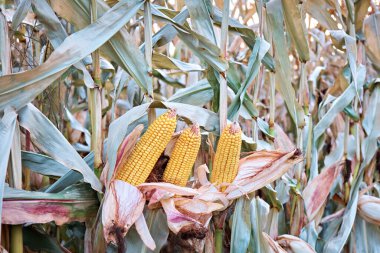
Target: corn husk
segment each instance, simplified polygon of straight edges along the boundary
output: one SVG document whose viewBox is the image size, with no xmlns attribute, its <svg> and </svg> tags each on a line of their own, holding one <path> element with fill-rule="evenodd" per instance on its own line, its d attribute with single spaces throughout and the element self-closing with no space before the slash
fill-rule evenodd
<svg viewBox="0 0 380 253">
<path fill-rule="evenodd" d="M 268 253 L 286 253 L 286 251 L 274 240 L 267 234 L 264 232 L 262 232 L 263 237 L 267 242 L 267 246 L 266 244 L 267 249 L 266 249 Z"/>
<path fill-rule="evenodd" d="M 230 200 L 235 199 L 257 190 L 271 183 L 279 178 L 287 172 L 289 168 L 303 160 L 302 156 L 297 149 L 295 149 L 289 152 L 277 151 L 269 151 L 263 150 L 254 152 L 250 155 L 241 159 L 239 163 L 239 172 L 232 184 L 226 189 L 227 197 Z"/>
<path fill-rule="evenodd" d="M 376 225 L 380 226 L 380 198 L 375 197 L 367 195 L 363 195 L 359 197 L 358 204 L 358 212 L 361 217 L 368 222 Z"/>
<path fill-rule="evenodd" d="M 209 184 L 197 189 L 177 186 L 169 183 L 145 183 L 138 186 L 138 187 L 145 195 L 149 201 L 148 206 L 150 208 L 158 208 L 162 206 L 167 216 L 167 220 L 169 228 L 174 234 L 183 233 L 192 230 L 203 230 L 207 229 L 210 220 L 214 211 L 225 209 L 229 203 L 224 194 L 217 191 L 213 185 Z"/>
<path fill-rule="evenodd" d="M 276 240 L 280 246 L 290 253 L 315 253 L 316 251 L 307 243 L 301 239 L 295 236 L 291 235 L 282 235 L 276 238 L 278 239 Z"/>
<path fill-rule="evenodd" d="M 136 229 L 145 245 L 152 250 L 156 247 L 155 243 L 149 232 L 143 213 L 145 202 L 145 197 L 138 188 L 120 180 L 116 180 L 115 177 L 118 167 L 122 159 L 127 159 L 131 153 L 143 129 L 143 125 L 138 125 L 124 140 L 120 146 L 118 152 L 115 169 L 106 191 L 102 208 L 102 217 L 103 231 L 106 242 L 109 243 L 120 244 L 120 238 L 124 238 L 131 226 L 135 223 Z M 107 177 L 109 166 L 105 166 L 106 170 L 103 171 L 101 178 L 104 184 L 107 185 Z"/>
<path fill-rule="evenodd" d="M 116 244 L 119 244 L 118 233 L 120 233 L 123 238 L 134 223 L 136 223 L 136 229 L 144 243 L 145 243 L 147 247 L 153 250 L 155 247 L 155 243 L 148 230 L 143 213 L 145 202 L 145 197 L 137 188 L 121 180 L 115 180 L 111 182 L 110 186 L 105 195 L 102 212 L 103 233 L 107 243 L 112 242 Z"/>
</svg>

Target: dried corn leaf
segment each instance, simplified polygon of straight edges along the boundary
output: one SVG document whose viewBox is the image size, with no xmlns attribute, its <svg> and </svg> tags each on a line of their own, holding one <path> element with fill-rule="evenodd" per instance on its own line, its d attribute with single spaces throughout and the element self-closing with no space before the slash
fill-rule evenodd
<svg viewBox="0 0 380 253">
<path fill-rule="evenodd" d="M 307 185 L 303 191 L 302 194 L 304 200 L 306 211 L 309 221 L 313 221 L 320 210 L 323 206 L 329 194 L 331 188 L 335 180 L 340 174 L 340 172 L 344 164 L 340 162 L 336 162 L 329 167 L 322 170 L 322 172 L 310 182 Z"/>
<path fill-rule="evenodd" d="M 69 36 L 50 56 L 43 64 L 31 70 L 11 75 L 0 77 L 0 111 L 3 111 L 6 105 L 12 106 L 19 109 L 31 101 L 67 70 L 71 65 L 76 63 L 96 49 L 113 36 L 120 28 L 124 26 L 142 5 L 143 1 L 135 1 L 137 2 L 120 3 L 112 8 L 95 23 L 90 25 L 84 29 Z"/>
<path fill-rule="evenodd" d="M 364 19 L 364 35 L 366 39 L 366 43 L 365 44 L 366 48 L 366 52 L 373 65 L 375 66 L 377 70 L 380 70 L 380 26 L 379 28 L 380 20 L 380 14 L 379 12 L 375 12 L 375 13 Z"/>
<path fill-rule="evenodd" d="M 284 18 L 287 29 L 291 37 L 297 51 L 299 57 L 302 62 L 306 62 L 310 59 L 308 43 L 306 39 L 307 34 L 305 30 L 305 24 L 299 8 L 297 0 L 282 0 L 282 5 L 284 12 Z"/>
<path fill-rule="evenodd" d="M 3 194 L 4 190 L 6 173 L 9 159 L 10 152 L 15 131 L 16 125 L 17 115 L 13 109 L 7 108 L 4 114 L 0 120 L 0 138 L 2 141 L 2 145 L 0 145 L 0 217 L 2 217 L 3 203 Z M 1 228 L 0 233 L 1 235 Z"/>
<path fill-rule="evenodd" d="M 93 188 L 98 191 L 101 192 L 102 187 L 100 182 L 94 173 L 57 128 L 38 109 L 31 104 L 29 104 L 21 109 L 19 113 L 20 125 L 29 131 L 31 139 L 34 145 L 40 149 L 40 150 L 68 168 L 80 172 L 84 176 L 84 181 L 90 183 Z"/>
<path fill-rule="evenodd" d="M 334 7 L 330 5 L 329 1 L 321 0 L 309 0 L 305 2 L 305 11 L 311 15 L 314 18 L 322 25 L 326 28 L 330 30 L 337 30 L 338 28 L 337 22 L 332 18 L 330 13 L 329 11 Z"/>
<path fill-rule="evenodd" d="M 96 195 L 86 184 L 72 185 L 60 193 L 49 193 L 33 192 L 22 190 L 18 190 L 8 187 L 5 191 L 3 211 L 2 222 L 6 224 L 43 223 L 54 221 L 58 225 L 74 221 L 84 222 L 94 218 L 97 213 L 99 205 Z"/>
</svg>

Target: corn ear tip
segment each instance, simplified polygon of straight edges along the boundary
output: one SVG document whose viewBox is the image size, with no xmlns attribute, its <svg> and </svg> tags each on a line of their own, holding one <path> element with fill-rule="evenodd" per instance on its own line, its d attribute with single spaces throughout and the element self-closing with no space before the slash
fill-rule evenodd
<svg viewBox="0 0 380 253">
<path fill-rule="evenodd" d="M 167 113 L 168 117 L 171 118 L 176 117 L 177 113 L 177 110 L 175 108 L 171 108 Z"/>
<path fill-rule="evenodd" d="M 241 132 L 241 129 L 239 124 L 236 121 L 234 122 L 231 124 L 230 124 L 229 128 L 229 132 L 232 134 L 237 134 Z"/>
<path fill-rule="evenodd" d="M 200 135 L 200 128 L 198 123 L 193 123 L 191 127 L 191 132 L 195 135 Z"/>
</svg>

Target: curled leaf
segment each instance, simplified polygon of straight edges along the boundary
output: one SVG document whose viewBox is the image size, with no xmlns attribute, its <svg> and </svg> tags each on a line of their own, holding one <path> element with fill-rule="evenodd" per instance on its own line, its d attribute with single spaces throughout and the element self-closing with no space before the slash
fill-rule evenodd
<svg viewBox="0 0 380 253">
<path fill-rule="evenodd" d="M 206 185 L 210 183 L 208 180 L 207 176 L 210 172 L 206 164 L 204 164 L 196 168 L 195 169 L 194 174 L 195 180 L 199 182 L 200 185 Z"/>
<path fill-rule="evenodd" d="M 282 235 L 278 237 L 277 236 L 277 241 L 280 246 L 286 250 L 291 253 L 315 253 L 316 251 L 307 243 L 301 239 L 295 236 L 291 235 Z"/>
<path fill-rule="evenodd" d="M 240 160 L 238 174 L 232 184 L 227 188 L 225 192 L 228 193 L 227 198 L 231 200 L 257 190 L 271 183 L 279 178 L 287 172 L 290 167 L 302 161 L 303 158 L 298 149 L 294 149 L 292 152 L 270 151 L 260 151 L 254 152 L 250 155 Z"/>
<path fill-rule="evenodd" d="M 217 190 L 214 185 L 210 184 L 203 186 L 198 189 L 177 186 L 169 183 L 145 183 L 138 186 L 138 187 L 145 195 L 149 201 L 148 208 L 158 208 L 162 206 L 166 214 L 169 229 L 174 233 L 188 233 L 203 238 L 204 232 L 207 231 L 207 227 L 213 212 L 225 209 L 228 205 L 229 201 L 225 197 L 225 195 Z"/>
<path fill-rule="evenodd" d="M 145 245 L 150 249 L 153 250 L 155 249 L 156 245 L 150 233 L 143 214 L 141 214 L 137 220 L 136 219 L 135 226 L 137 231 Z"/>
<path fill-rule="evenodd" d="M 128 158 L 137 142 L 144 128 L 144 124 L 140 124 L 135 127 L 133 131 L 129 133 L 127 137 L 125 137 L 122 143 L 121 143 L 117 152 L 117 155 L 115 168 L 113 171 L 113 179 L 117 173 L 116 173 L 121 163 L 122 162 L 126 161 L 127 157 Z M 109 172 L 110 168 L 110 164 L 108 160 L 107 161 L 102 171 L 102 173 L 100 179 L 103 184 L 104 185 L 108 185 L 108 178 L 107 176 Z"/>
<path fill-rule="evenodd" d="M 139 185 L 138 188 L 144 193 L 146 193 L 153 190 L 161 190 L 172 193 L 177 195 L 186 196 L 193 196 L 197 194 L 197 190 L 187 187 L 183 187 L 167 183 L 159 182 L 161 183 L 144 183 Z"/>
<path fill-rule="evenodd" d="M 286 251 L 274 240 L 267 234 L 264 232 L 262 232 L 263 237 L 267 242 L 267 252 L 270 253 L 286 253 Z"/>
<path fill-rule="evenodd" d="M 374 224 L 378 226 L 380 226 L 380 198 L 375 197 L 367 195 L 363 195 L 359 197 L 358 206 L 358 212 L 361 217 L 368 222 Z"/>
<path fill-rule="evenodd" d="M 119 165 L 122 160 L 126 160 L 128 158 L 137 142 L 144 128 L 144 124 L 140 124 L 135 127 L 135 129 L 123 140 L 122 144 L 119 147 L 119 149 L 117 153 L 116 166 L 115 165 L 114 175 L 115 175 Z"/>
<path fill-rule="evenodd" d="M 8 253 L 8 251 L 4 248 L 2 248 L 4 247 L 0 245 L 0 253 Z"/>
<path fill-rule="evenodd" d="M 168 225 L 170 230 L 175 233 L 179 233 L 182 229 L 187 227 L 192 226 L 198 227 L 201 226 L 201 223 L 194 219 L 184 214 L 183 214 L 176 209 L 175 204 L 173 199 L 166 199 L 161 201 L 162 206 L 167 216 Z"/>
</svg>

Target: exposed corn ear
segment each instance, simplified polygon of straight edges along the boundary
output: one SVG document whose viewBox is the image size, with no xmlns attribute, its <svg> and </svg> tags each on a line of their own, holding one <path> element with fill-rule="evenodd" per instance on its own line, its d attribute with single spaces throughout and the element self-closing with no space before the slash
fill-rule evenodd
<svg viewBox="0 0 380 253">
<path fill-rule="evenodd" d="M 186 186 L 186 184 L 190 175 L 200 147 L 201 141 L 200 129 L 198 124 L 193 124 L 193 126 L 184 130 L 179 137 L 172 152 L 170 159 L 166 168 L 163 176 L 163 180 L 170 183 L 181 186 Z"/>
<path fill-rule="evenodd" d="M 116 178 L 135 186 L 145 182 L 164 149 L 170 140 L 176 126 L 176 114 L 175 110 L 170 110 L 157 118 L 149 127 L 138 143 L 137 143 L 130 156 L 124 161 L 122 159 Z"/>
<path fill-rule="evenodd" d="M 238 171 L 238 167 L 240 155 L 241 143 L 241 131 L 240 126 L 235 122 L 228 125 L 223 131 L 221 135 L 218 143 L 216 152 L 213 164 L 213 168 L 211 174 L 211 182 L 219 184 L 224 183 L 231 183 L 237 175 Z"/>
</svg>

